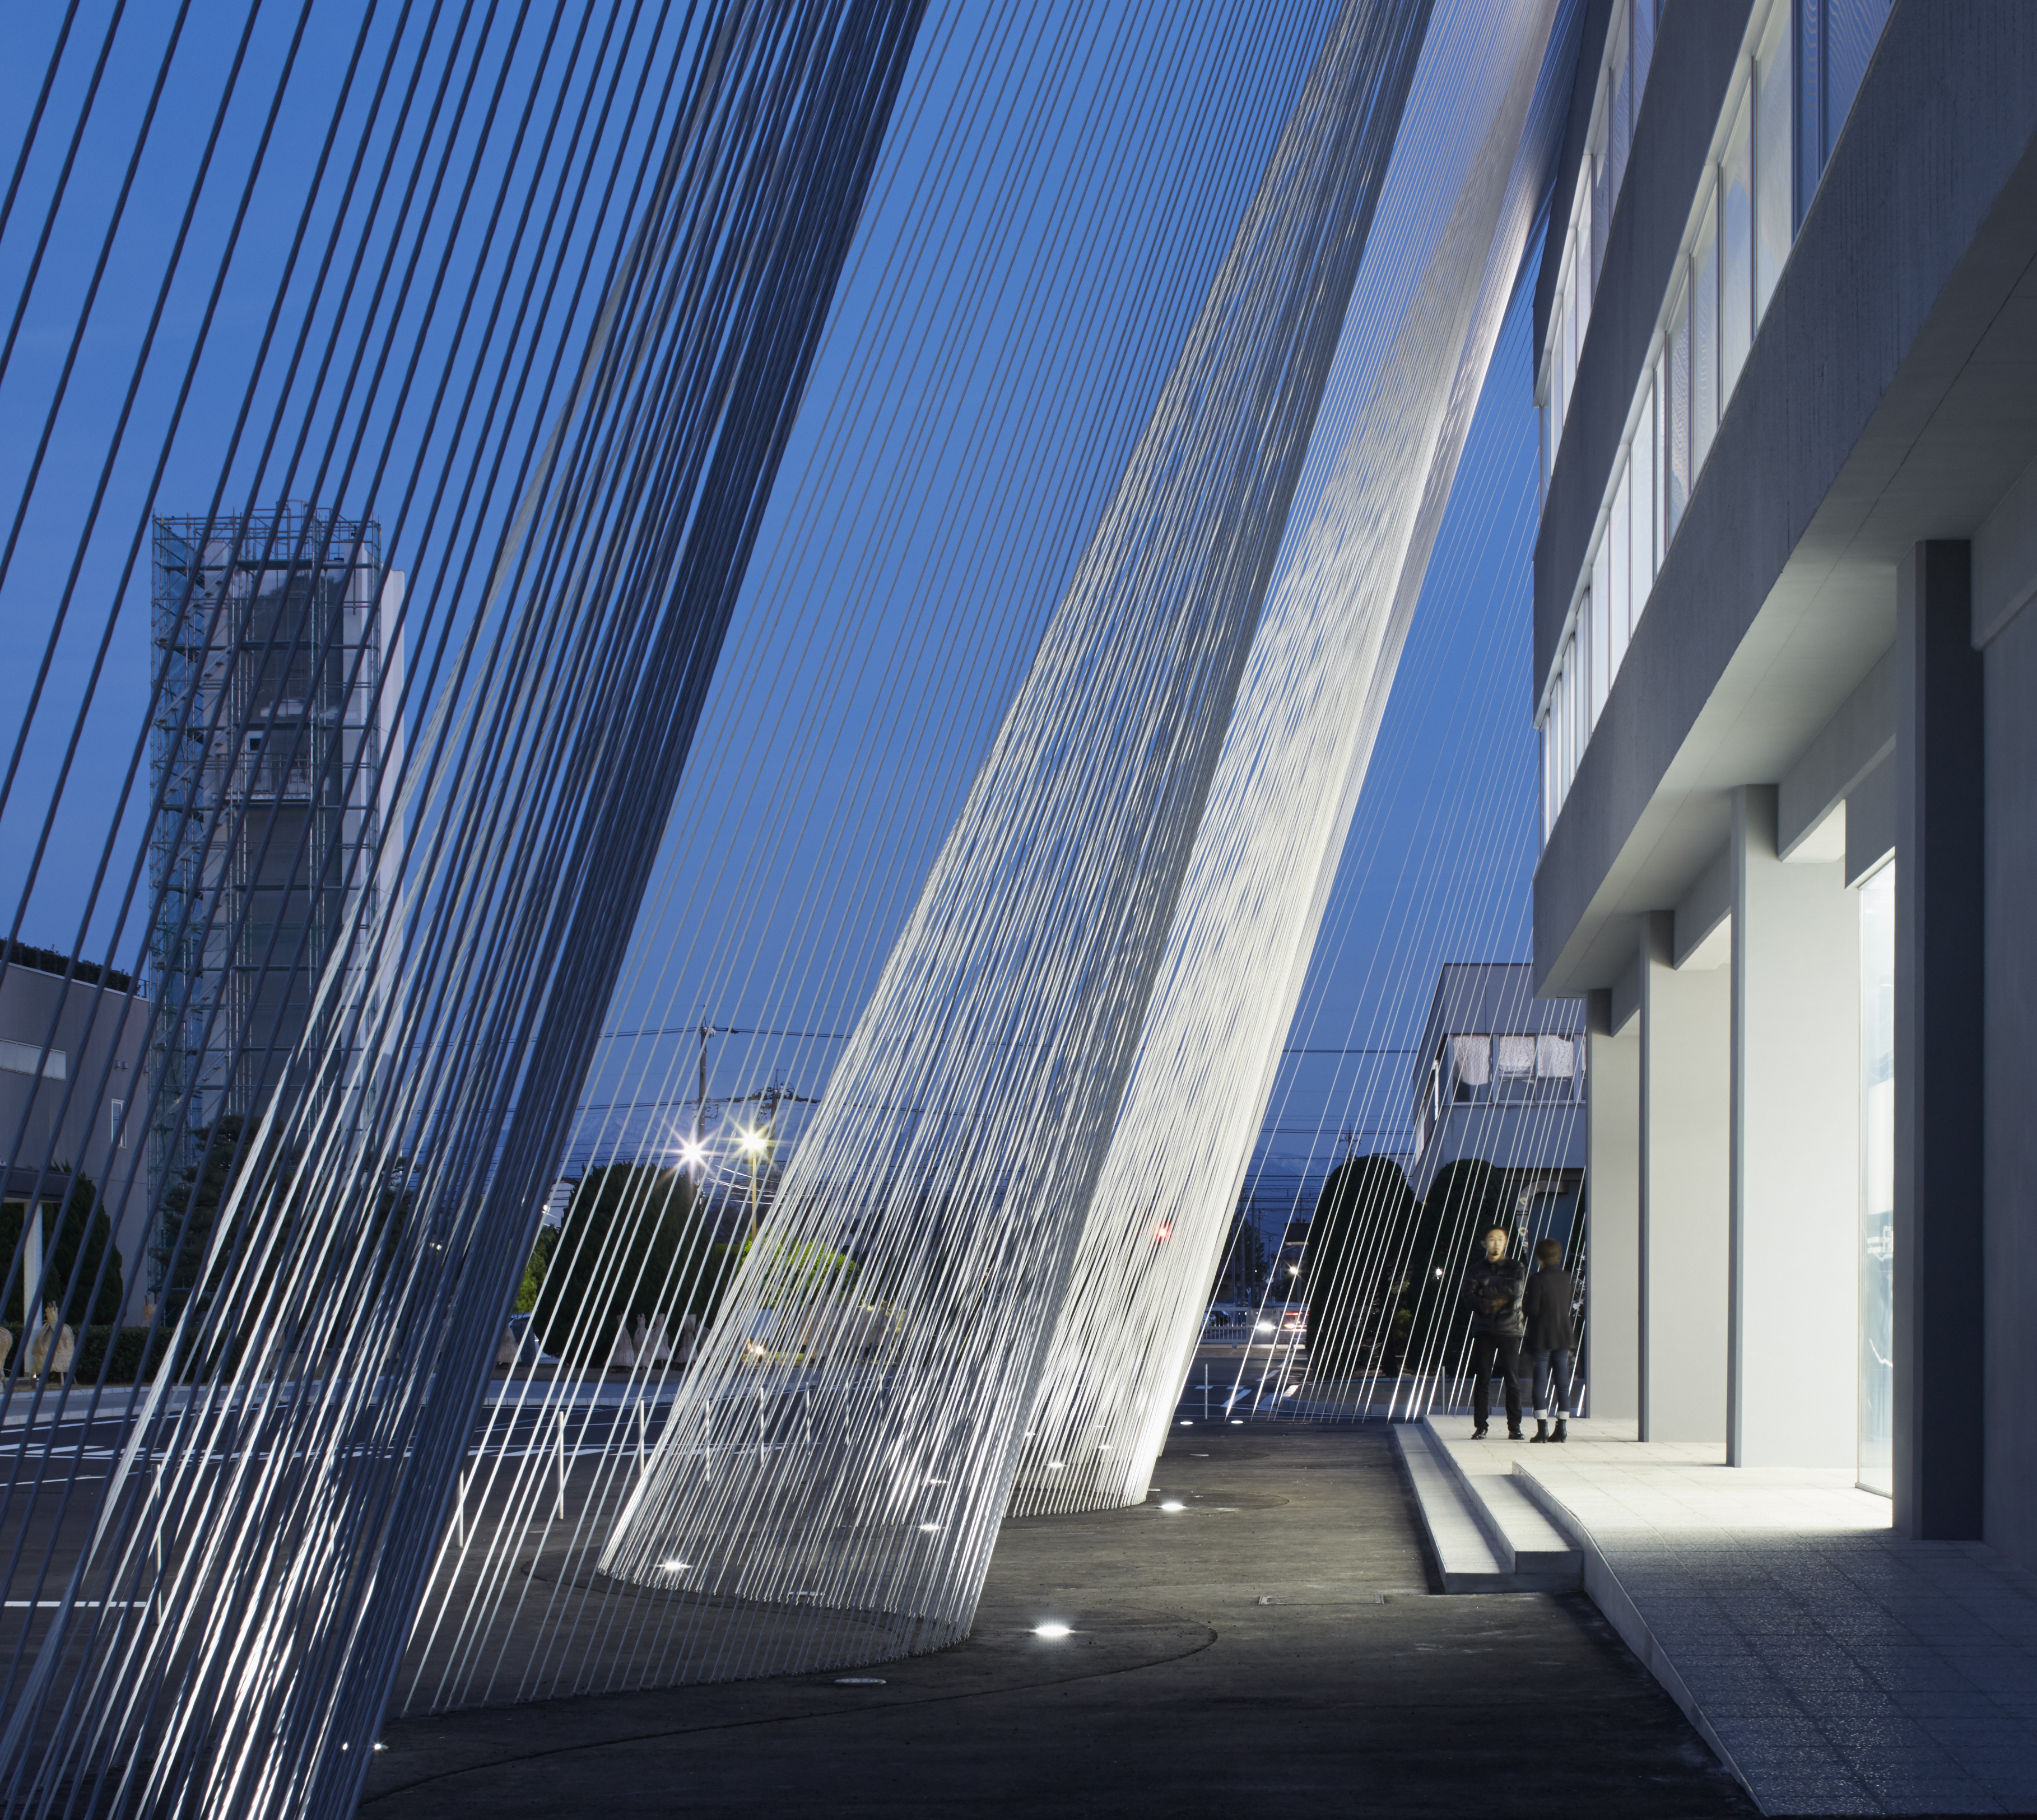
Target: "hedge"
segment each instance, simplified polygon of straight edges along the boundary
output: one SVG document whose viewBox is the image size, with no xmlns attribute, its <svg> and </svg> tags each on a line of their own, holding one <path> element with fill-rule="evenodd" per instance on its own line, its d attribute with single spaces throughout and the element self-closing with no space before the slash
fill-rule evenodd
<svg viewBox="0 0 2037 1820">
<path fill-rule="evenodd" d="M 88 1386 L 98 1382 L 100 1366 L 110 1341 L 112 1350 L 111 1364 L 106 1379 L 109 1384 L 133 1384 L 142 1376 L 141 1369 L 149 1329 L 143 1326 L 87 1327 L 79 1342 L 73 1362 L 72 1382 Z M 146 1379 L 152 1379 L 168 1346 L 170 1335 L 166 1330 L 159 1329 L 150 1351 Z"/>
</svg>

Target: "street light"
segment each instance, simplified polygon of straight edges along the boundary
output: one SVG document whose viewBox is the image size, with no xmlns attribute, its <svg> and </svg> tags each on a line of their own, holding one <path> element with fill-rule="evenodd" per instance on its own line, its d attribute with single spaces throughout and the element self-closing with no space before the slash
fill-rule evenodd
<svg viewBox="0 0 2037 1820">
<path fill-rule="evenodd" d="M 765 1116 L 757 1127 L 738 1127 L 738 1146 L 750 1160 L 751 1178 L 751 1214 L 750 1237 L 754 1242 L 761 1222 L 758 1183 L 758 1159 L 760 1155 L 768 1157 L 776 1153 L 776 1119 L 780 1106 L 791 1104 L 811 1104 L 817 1103 L 776 1080 L 762 1089 L 735 1097 L 731 1107 L 739 1101 L 761 1103 Z"/>
<path fill-rule="evenodd" d="M 750 1239 L 753 1244 L 757 1236 L 759 1225 L 758 1160 L 768 1146 L 769 1138 L 760 1128 L 738 1127 L 738 1147 L 748 1159 L 750 1179 Z"/>
</svg>

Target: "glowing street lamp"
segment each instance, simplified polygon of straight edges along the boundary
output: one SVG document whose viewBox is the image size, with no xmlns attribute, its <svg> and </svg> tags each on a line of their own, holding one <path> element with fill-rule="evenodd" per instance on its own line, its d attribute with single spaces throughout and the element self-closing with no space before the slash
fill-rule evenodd
<svg viewBox="0 0 2037 1820">
<path fill-rule="evenodd" d="M 769 1147 L 769 1136 L 761 1128 L 738 1127 L 738 1147 L 748 1159 L 750 1179 L 750 1239 L 754 1244 L 759 1226 L 758 1161 Z"/>
</svg>

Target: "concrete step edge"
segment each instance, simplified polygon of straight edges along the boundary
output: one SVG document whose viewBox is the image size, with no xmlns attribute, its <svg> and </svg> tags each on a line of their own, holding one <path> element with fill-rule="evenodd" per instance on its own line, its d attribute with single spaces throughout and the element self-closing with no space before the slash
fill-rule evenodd
<svg viewBox="0 0 2037 1820">
<path fill-rule="evenodd" d="M 1473 1476 L 1465 1472 L 1444 1437 L 1434 1426 L 1431 1418 L 1425 1414 L 1419 1425 L 1427 1446 L 1454 1482 L 1495 1552 L 1510 1569 L 1517 1569 L 1514 1541 L 1487 1505 Z"/>
<path fill-rule="evenodd" d="M 1495 1475 L 1476 1489 L 1490 1516 L 1507 1539 L 1517 1569 L 1582 1565 L 1582 1549 L 1567 1533 L 1551 1519 L 1533 1494 L 1517 1463 L 1508 1476 Z"/>
<path fill-rule="evenodd" d="M 1464 1490 L 1461 1476 L 1449 1471 L 1446 1461 L 1438 1459 L 1429 1439 L 1412 1425 L 1393 1424 L 1394 1442 L 1407 1470 L 1447 1593 L 1517 1591 L 1513 1561 L 1497 1550 L 1479 1516 L 1478 1502 Z"/>
</svg>

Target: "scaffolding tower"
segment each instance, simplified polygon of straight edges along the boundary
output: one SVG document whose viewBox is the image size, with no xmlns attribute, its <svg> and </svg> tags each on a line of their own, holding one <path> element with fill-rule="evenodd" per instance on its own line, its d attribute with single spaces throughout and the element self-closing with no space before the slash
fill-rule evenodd
<svg viewBox="0 0 2037 1820">
<path fill-rule="evenodd" d="M 149 854 L 157 912 L 149 952 L 159 1010 L 151 1052 L 150 1189 L 156 1218 L 150 1248 L 149 1286 L 160 1296 L 172 1263 L 176 1232 L 162 1210 L 165 1186 L 201 1163 L 207 1133 L 221 1116 L 259 1112 L 304 1033 L 319 975 L 357 913 L 374 914 L 379 800 L 387 740 L 376 723 L 394 705 L 377 700 L 385 598 L 377 524 L 289 503 L 244 518 L 154 519 L 152 635 L 157 693 L 151 745 L 156 805 Z"/>
</svg>

